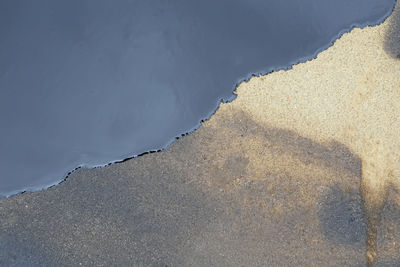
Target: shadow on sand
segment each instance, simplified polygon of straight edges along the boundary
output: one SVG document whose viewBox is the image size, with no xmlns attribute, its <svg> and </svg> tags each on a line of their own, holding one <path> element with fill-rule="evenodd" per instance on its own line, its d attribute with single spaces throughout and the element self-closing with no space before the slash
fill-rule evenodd
<svg viewBox="0 0 400 267">
<path fill-rule="evenodd" d="M 400 59 L 400 4 L 397 4 L 395 9 L 390 17 L 389 28 L 386 34 L 385 39 L 385 50 L 391 57 Z"/>
</svg>

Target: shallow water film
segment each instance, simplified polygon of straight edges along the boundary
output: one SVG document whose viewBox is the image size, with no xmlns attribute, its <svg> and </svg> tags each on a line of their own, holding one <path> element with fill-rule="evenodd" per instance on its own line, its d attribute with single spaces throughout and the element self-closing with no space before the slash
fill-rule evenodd
<svg viewBox="0 0 400 267">
<path fill-rule="evenodd" d="M 257 0 L 169 0 L 130 0 L 72 0 L 68 1 L 40 0 L 2 0 L 0 7 L 0 197 L 6 197 L 19 192 L 39 190 L 58 183 L 64 179 L 67 173 L 80 166 L 95 167 L 165 148 L 178 137 L 199 127 L 201 121 L 210 117 L 222 101 L 234 100 L 233 92 L 237 84 L 253 75 L 262 74 L 281 69 L 311 58 L 327 47 L 344 32 L 355 26 L 374 25 L 383 21 L 392 11 L 395 0 L 314 0 L 292 1 Z"/>
</svg>

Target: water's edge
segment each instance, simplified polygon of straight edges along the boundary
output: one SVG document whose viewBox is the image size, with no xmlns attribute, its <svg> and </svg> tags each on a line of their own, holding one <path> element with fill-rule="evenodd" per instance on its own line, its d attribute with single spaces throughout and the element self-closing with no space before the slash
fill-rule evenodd
<svg viewBox="0 0 400 267">
<path fill-rule="evenodd" d="M 251 78 L 263 76 L 275 72 L 283 70 L 289 70 L 293 68 L 293 66 L 310 61 L 317 58 L 318 54 L 333 46 L 335 42 L 345 34 L 350 32 L 355 28 L 362 28 L 376 26 L 381 24 L 392 14 L 395 4 L 390 11 L 377 21 L 373 22 L 369 21 L 362 24 L 354 24 L 349 27 L 342 30 L 326 45 L 320 48 L 311 55 L 307 57 L 303 57 L 297 60 L 292 62 L 287 66 L 280 66 L 278 67 L 260 71 L 255 73 L 250 73 L 246 76 L 238 79 L 231 92 L 231 95 L 218 100 L 213 110 L 193 127 L 188 129 L 181 134 L 172 138 L 161 147 L 155 147 L 152 149 L 139 154 L 134 154 L 128 157 L 119 158 L 105 164 L 101 163 L 96 165 L 81 165 L 77 166 L 72 170 L 65 174 L 63 178 L 53 183 L 35 187 L 28 187 L 22 190 L 15 191 L 5 195 L 0 195 L 0 198 L 8 198 L 18 194 L 22 194 L 28 192 L 34 192 L 44 190 L 60 184 L 67 180 L 70 175 L 75 171 L 81 168 L 100 168 L 108 166 L 112 164 L 116 164 L 151 153 L 160 152 L 168 148 L 173 143 L 180 138 L 192 133 L 201 127 L 202 123 L 210 119 L 217 111 L 221 103 L 228 103 L 234 101 L 237 96 L 235 92 L 239 85 L 244 82 L 248 82 Z"/>
</svg>

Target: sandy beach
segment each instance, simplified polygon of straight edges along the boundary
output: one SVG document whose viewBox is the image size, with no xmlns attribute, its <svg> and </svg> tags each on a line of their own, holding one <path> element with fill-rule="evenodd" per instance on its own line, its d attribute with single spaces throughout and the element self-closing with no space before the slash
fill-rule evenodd
<svg viewBox="0 0 400 267">
<path fill-rule="evenodd" d="M 291 69 L 253 78 L 239 85 L 235 101 L 221 105 L 214 116 L 193 133 L 178 140 L 167 149 L 103 168 L 77 170 L 59 185 L 40 192 L 20 194 L 0 201 L 0 266 L 45 265 L 62 265 L 132 266 L 363 266 L 373 263 L 377 266 L 400 266 L 400 72 L 400 3 L 394 12 L 382 25 L 351 30 L 315 59 L 295 66 Z"/>
</svg>

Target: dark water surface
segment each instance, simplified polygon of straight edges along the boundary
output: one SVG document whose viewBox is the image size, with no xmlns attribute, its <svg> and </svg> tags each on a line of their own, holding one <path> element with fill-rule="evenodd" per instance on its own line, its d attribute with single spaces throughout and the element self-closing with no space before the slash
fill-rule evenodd
<svg viewBox="0 0 400 267">
<path fill-rule="evenodd" d="M 79 166 L 90 167 L 99 166 L 151 151 L 165 148 L 180 135 L 192 131 L 200 126 L 200 121 L 211 116 L 221 101 L 232 101 L 236 84 L 254 74 L 267 73 L 311 58 L 327 47 L 344 32 L 355 26 L 376 25 L 389 15 L 396 0 L 304 0 L 300 1 L 254 0 L 120 0 L 116 1 L 102 0 L 1 0 L 0 8 L 0 197 L 6 197 L 19 192 L 39 190 L 60 182 L 68 172 Z"/>
</svg>

